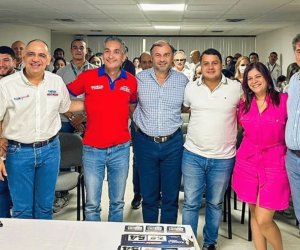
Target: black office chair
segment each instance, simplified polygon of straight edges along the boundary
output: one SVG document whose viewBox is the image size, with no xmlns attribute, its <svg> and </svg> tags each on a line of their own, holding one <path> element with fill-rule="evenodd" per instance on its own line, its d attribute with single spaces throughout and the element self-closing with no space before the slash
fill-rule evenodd
<svg viewBox="0 0 300 250">
<path fill-rule="evenodd" d="M 75 167 L 75 171 L 65 172 L 60 172 L 58 178 L 55 191 L 69 191 L 77 187 L 77 220 L 80 221 L 80 189 L 81 191 L 82 198 L 83 216 L 83 220 L 85 220 L 85 212 L 84 214 L 85 206 L 85 196 L 83 175 L 82 152 L 83 143 L 82 145 L 82 139 L 79 135 L 71 133 L 59 133 L 60 144 L 61 150 L 61 155 L 60 170 L 76 166 Z"/>
</svg>

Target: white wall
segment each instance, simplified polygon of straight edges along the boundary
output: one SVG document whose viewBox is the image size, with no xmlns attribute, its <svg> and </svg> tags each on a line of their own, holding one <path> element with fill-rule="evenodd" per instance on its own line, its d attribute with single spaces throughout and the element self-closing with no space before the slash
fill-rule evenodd
<svg viewBox="0 0 300 250">
<path fill-rule="evenodd" d="M 57 48 L 61 48 L 64 50 L 65 54 L 65 59 L 69 62 L 72 58 L 70 51 L 71 43 L 74 39 L 74 35 L 68 35 L 52 33 L 51 42 L 51 55 L 53 55 L 54 50 Z"/>
<path fill-rule="evenodd" d="M 49 29 L 30 26 L 21 25 L 7 24 L 0 24 L 0 45 L 3 46 L 11 46 L 14 41 L 20 40 L 26 44 L 30 41 L 34 39 L 40 39 L 46 42 L 50 48 L 49 49 L 51 48 L 51 30 Z"/>
<path fill-rule="evenodd" d="M 270 52 L 274 51 L 278 53 L 278 59 L 277 63 L 282 66 L 282 74 L 285 75 L 287 74 L 287 68 L 290 63 L 295 62 L 295 56 L 292 47 L 292 41 L 296 34 L 300 33 L 299 24 L 276 30 L 256 36 L 256 51 L 259 55 L 260 61 L 264 63 L 268 61 L 268 57 Z"/>
</svg>

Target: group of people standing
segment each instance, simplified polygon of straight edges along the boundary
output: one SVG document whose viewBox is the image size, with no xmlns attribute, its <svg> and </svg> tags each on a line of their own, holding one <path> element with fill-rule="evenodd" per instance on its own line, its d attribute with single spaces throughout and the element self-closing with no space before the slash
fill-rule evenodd
<svg viewBox="0 0 300 250">
<path fill-rule="evenodd" d="M 300 219 L 300 175 L 299 171 L 300 155 L 300 139 L 298 135 L 299 117 L 299 73 L 295 74 L 290 81 L 289 96 L 276 92 L 269 69 L 264 64 L 257 62 L 242 66 L 244 58 L 240 59 L 242 75 L 238 81 L 226 78 L 222 73 L 222 58 L 220 52 L 212 48 L 206 50 L 198 57 L 202 75 L 193 82 L 186 75 L 173 68 L 175 50 L 167 41 L 159 40 L 153 44 L 149 53 L 145 52 L 140 57 L 143 70 L 134 76 L 123 69 L 128 49 L 120 38 L 112 36 L 106 39 L 103 49 L 103 63 L 102 67 L 87 69 L 90 64 L 75 59 L 87 49 L 84 41 L 72 41 L 71 48 L 75 56 L 69 66 L 59 70 L 56 75 L 44 70 L 51 63 L 47 43 L 37 39 L 29 42 L 23 51 L 23 62 L 25 66 L 21 71 L 6 76 L 0 82 L 0 108 L 1 156 L 6 157 L 6 162 L 0 161 L 0 180 L 7 176 L 13 204 L 13 218 L 52 219 L 53 213 L 52 209 L 60 156 L 58 132 L 61 128 L 60 112 L 77 129 L 84 128 L 83 147 L 83 163 L 87 199 L 85 212 L 87 221 L 100 221 L 102 185 L 106 166 L 107 168 L 110 206 L 108 221 L 123 222 L 124 196 L 129 166 L 130 133 L 128 127 L 128 116 L 133 120 L 131 128 L 133 134 L 135 171 L 138 177 L 144 223 L 177 223 L 178 198 L 182 177 L 184 188 L 184 202 L 181 223 L 192 226 L 193 232 L 197 235 L 199 212 L 204 191 L 206 200 L 202 250 L 215 250 L 222 213 L 223 198 L 233 173 L 232 185 L 240 200 L 249 203 L 252 216 L 251 223 L 255 247 L 259 249 L 267 249 L 267 241 L 277 250 L 283 250 L 283 245 L 279 230 L 273 220 L 274 212 L 288 207 L 291 187 L 297 219 Z M 180 127 L 182 123 L 181 112 L 190 112 L 190 120 L 185 143 Z M 297 61 L 300 66 L 300 34 L 292 41 Z M 244 139 L 236 156 L 236 138 L 238 129 L 244 129 Z M 159 207 L 161 198 L 161 212 L 159 221 Z M 183 58 L 176 58 L 178 63 Z M 69 98 L 69 93 L 76 98 Z"/>
</svg>

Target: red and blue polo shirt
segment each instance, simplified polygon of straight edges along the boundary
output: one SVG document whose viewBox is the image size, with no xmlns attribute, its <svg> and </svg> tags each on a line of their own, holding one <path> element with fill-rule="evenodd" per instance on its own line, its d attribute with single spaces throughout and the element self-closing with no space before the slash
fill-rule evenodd
<svg viewBox="0 0 300 250">
<path fill-rule="evenodd" d="M 105 71 L 104 65 L 97 69 L 88 70 L 80 74 L 74 81 L 67 85 L 68 88 L 71 95 L 76 96 L 83 94 L 85 94 L 85 105 L 87 116 L 87 120 L 86 131 L 84 136 L 83 143 L 90 146 L 100 148 L 106 148 L 121 144 L 131 139 L 128 127 L 129 105 L 137 103 L 137 82 L 134 76 L 121 69 L 121 73 L 117 79 L 114 82 Z"/>
</svg>

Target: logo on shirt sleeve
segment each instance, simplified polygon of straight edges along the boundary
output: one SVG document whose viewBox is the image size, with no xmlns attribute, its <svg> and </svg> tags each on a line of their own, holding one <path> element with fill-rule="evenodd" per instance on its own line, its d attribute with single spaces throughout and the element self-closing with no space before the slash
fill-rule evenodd
<svg viewBox="0 0 300 250">
<path fill-rule="evenodd" d="M 126 86 L 122 86 L 121 88 L 120 86 L 120 90 L 130 93 L 130 89 Z"/>
<path fill-rule="evenodd" d="M 47 96 L 58 96 L 58 94 L 56 90 L 48 90 Z"/>
</svg>

